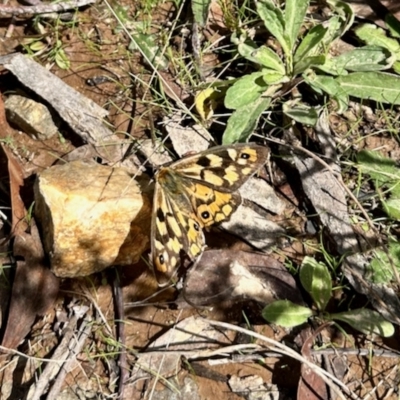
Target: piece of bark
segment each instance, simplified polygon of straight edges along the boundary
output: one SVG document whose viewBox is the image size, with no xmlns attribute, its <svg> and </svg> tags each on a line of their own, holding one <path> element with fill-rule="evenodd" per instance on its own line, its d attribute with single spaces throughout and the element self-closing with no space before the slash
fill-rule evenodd
<svg viewBox="0 0 400 400">
<path fill-rule="evenodd" d="M 50 168 L 39 175 L 35 184 L 35 213 L 41 226 L 45 250 L 49 257 L 52 271 L 58 276 L 63 277 L 85 276 L 102 270 L 112 265 L 129 265 L 135 263 L 149 244 L 151 207 L 147 197 L 142 195 L 138 185 L 124 169 L 101 166 L 93 162 L 76 161 L 71 163 Z"/>
<path fill-rule="evenodd" d="M 342 254 L 346 251 L 359 251 L 358 246 L 348 213 L 347 208 L 346 192 L 332 173 L 323 166 L 317 161 L 312 158 L 302 158 L 296 155 L 295 163 L 301 177 L 303 188 L 308 197 L 316 210 L 322 223 L 329 231 L 337 246 L 339 252 Z M 332 164 L 331 167 L 339 172 L 339 168 Z"/>
<path fill-rule="evenodd" d="M 152 167 L 157 168 L 165 164 L 171 163 L 173 161 L 171 157 L 168 152 L 164 149 L 163 145 L 159 143 L 155 143 L 150 139 L 141 141 L 138 147 L 138 152 L 145 158 L 144 163 L 148 162 Z"/>
<path fill-rule="evenodd" d="M 77 330 L 78 321 L 87 315 L 88 307 L 84 306 L 80 307 L 76 306 L 71 308 L 73 313 L 68 319 L 68 322 L 62 333 L 62 339 L 60 343 L 53 353 L 52 358 L 55 362 L 50 362 L 46 364 L 43 371 L 40 376 L 31 387 L 27 395 L 27 400 L 39 400 L 43 394 L 47 392 L 49 388 L 49 384 L 51 381 L 53 385 L 48 394 L 48 398 L 56 399 L 55 391 L 59 392 L 60 387 L 64 380 L 70 364 L 76 362 L 76 358 L 88 336 L 92 327 L 90 323 L 90 318 L 86 317 L 80 327 Z M 58 376 L 55 383 L 52 381 Z"/>
<path fill-rule="evenodd" d="M 298 388 L 297 395 L 298 400 L 306 399 L 311 400 L 327 400 L 329 398 L 327 387 L 323 379 L 312 369 L 307 364 L 301 363 L 301 375 Z M 301 352 L 302 356 L 311 362 L 314 362 L 320 365 L 320 357 L 311 354 L 312 346 L 313 348 L 315 338 L 318 333 L 313 331 L 310 327 L 302 331 L 299 336 L 299 341 L 303 341 Z"/>
<path fill-rule="evenodd" d="M 191 152 L 195 152 L 198 153 L 207 149 L 212 141 L 212 137 L 206 129 L 200 125 L 188 126 L 183 126 L 182 123 L 184 119 L 180 113 L 177 113 L 172 116 L 164 119 L 165 128 L 172 143 L 174 149 L 179 156 L 182 157 Z"/>
<path fill-rule="evenodd" d="M 176 374 L 179 370 L 180 358 L 187 353 L 203 352 L 207 350 L 217 349 L 224 345 L 229 345 L 233 343 L 226 333 L 213 328 L 206 320 L 194 316 L 182 320 L 149 345 L 146 351 L 138 355 L 132 375 L 136 378 L 147 376 L 150 371 L 156 371 L 158 375 L 167 378 Z"/>
<path fill-rule="evenodd" d="M 13 255 L 22 257 L 17 263 L 11 293 L 10 304 L 8 312 L 8 318 L 2 341 L 2 345 L 8 348 L 16 348 L 29 331 L 37 315 L 43 315 L 53 303 L 58 292 L 58 281 L 46 266 L 43 250 L 34 220 L 30 221 L 30 234 L 26 232 L 28 225 L 26 217 L 27 213 L 20 193 L 24 183 L 24 175 L 22 166 L 5 146 L 1 144 L 2 153 L 0 155 L 7 160 L 7 164 L 10 186 L 10 197 L 12 212 L 12 234 L 15 238 L 13 249 Z M 6 137 L 10 128 L 5 117 L 4 105 L 0 96 L 0 137 Z"/>
<path fill-rule="evenodd" d="M 252 177 L 246 182 L 242 185 L 239 191 L 243 199 L 249 200 L 257 204 L 263 208 L 277 215 L 283 214 L 286 204 L 276 193 L 273 187 L 268 184 L 265 180 Z"/>
<path fill-rule="evenodd" d="M 251 208 L 242 204 L 238 208 L 230 217 L 228 221 L 221 223 L 221 227 L 228 232 L 239 237 L 257 249 L 264 251 L 272 251 L 272 247 L 277 244 L 278 238 L 282 236 L 284 232 L 284 229 L 274 222 L 269 220 Z"/>
</svg>

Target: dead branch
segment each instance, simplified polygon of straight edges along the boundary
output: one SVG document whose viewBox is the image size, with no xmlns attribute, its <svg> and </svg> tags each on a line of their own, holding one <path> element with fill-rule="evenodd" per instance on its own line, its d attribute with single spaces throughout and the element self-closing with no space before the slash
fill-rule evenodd
<svg viewBox="0 0 400 400">
<path fill-rule="evenodd" d="M 41 4 L 30 6 L 16 6 L 18 7 L 0 5 L 0 17 L 6 17 L 23 15 L 28 14 L 32 14 L 34 15 L 47 13 L 62 12 L 95 3 L 95 0 L 74 0 L 60 3 L 52 4 Z"/>
</svg>

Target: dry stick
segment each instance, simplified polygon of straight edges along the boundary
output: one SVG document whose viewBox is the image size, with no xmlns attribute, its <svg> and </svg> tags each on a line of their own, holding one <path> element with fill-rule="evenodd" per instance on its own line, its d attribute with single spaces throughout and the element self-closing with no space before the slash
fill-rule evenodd
<svg viewBox="0 0 400 400">
<path fill-rule="evenodd" d="M 64 331 L 64 336 L 60 344 L 54 353 L 52 359 L 60 360 L 63 362 L 65 361 L 69 353 L 68 349 L 70 342 L 73 338 L 75 333 L 75 329 L 78 319 L 78 315 L 74 314 L 68 323 Z M 39 400 L 40 398 L 46 390 L 50 380 L 56 375 L 62 366 L 62 365 L 47 364 L 35 385 L 35 389 L 32 396 L 27 395 L 29 400 Z"/>
<path fill-rule="evenodd" d="M 17 19 L 13 16 L 11 19 L 11 22 L 10 20 L 9 25 L 5 34 L 4 37 L 7 39 L 11 38 L 14 32 L 16 20 Z"/>
<path fill-rule="evenodd" d="M 40 14 L 58 12 L 65 11 L 77 8 L 95 3 L 96 0 L 75 0 L 71 1 L 53 4 L 40 4 L 32 6 L 22 6 L 16 7 L 0 5 L 0 17 L 15 16 L 23 15 L 28 14 L 34 14 L 32 15 Z"/>
<path fill-rule="evenodd" d="M 118 385 L 118 398 L 123 399 L 125 383 L 127 381 L 128 371 L 126 345 L 125 324 L 124 319 L 125 317 L 123 301 L 123 297 L 120 280 L 118 275 L 118 271 L 114 269 L 113 289 L 114 293 L 115 310 L 117 322 L 117 339 L 120 346 L 119 360 L 118 361 L 120 373 L 120 377 Z"/>
<path fill-rule="evenodd" d="M 45 358 L 44 358 L 29 356 L 26 354 L 17 350 L 5 347 L 0 345 L 0 356 L 2 353 L 12 355 L 19 356 L 28 360 L 34 361 L 51 363 L 62 364 L 63 362 L 64 361 Z"/>
<path fill-rule="evenodd" d="M 400 359 L 400 354 L 387 350 L 377 350 L 361 349 L 339 348 L 331 349 L 316 350 L 312 349 L 310 354 L 314 356 L 322 355 L 327 357 L 340 355 L 343 356 L 347 355 L 362 356 L 368 356 Z M 234 363 L 240 363 L 258 360 L 264 360 L 271 357 L 278 358 L 282 357 L 282 353 L 277 353 L 272 351 L 260 350 L 255 349 L 254 353 L 245 355 L 241 354 L 234 354 L 228 358 L 223 358 L 213 359 L 208 361 L 210 365 L 216 365 Z M 190 354 L 186 355 L 183 353 L 182 355 L 186 356 L 190 361 Z M 196 354 L 197 358 L 203 358 Z"/>
<path fill-rule="evenodd" d="M 377 395 L 377 392 L 381 386 L 385 385 L 387 388 L 388 384 L 390 375 L 393 375 L 392 379 L 392 383 L 393 382 L 398 379 L 396 377 L 396 373 L 398 369 L 398 365 L 396 365 L 392 367 L 392 368 L 385 377 L 382 378 L 377 385 L 375 385 L 371 391 L 365 396 L 363 400 L 369 400 L 373 395 L 375 399 L 376 398 L 382 398 Z M 390 390 L 393 390 L 393 388 L 389 388 L 389 393 L 387 392 L 385 397 L 389 399 L 391 394 Z"/>
<path fill-rule="evenodd" d="M 229 329 L 243 333 L 261 340 L 267 343 L 271 346 L 273 346 L 273 351 L 277 351 L 305 364 L 321 377 L 324 381 L 341 399 L 345 399 L 344 395 L 338 390 L 337 385 L 349 396 L 354 399 L 360 400 L 360 398 L 354 393 L 341 381 L 313 363 L 309 361 L 295 351 L 279 342 L 249 330 L 227 323 L 205 319 L 202 319 L 210 325 L 222 327 L 226 329 Z"/>
<path fill-rule="evenodd" d="M 47 399 L 54 399 L 58 398 L 59 393 L 66 376 L 69 371 L 69 367 L 75 360 L 77 355 L 81 350 L 86 340 L 90 333 L 92 328 L 92 324 L 90 324 L 90 318 L 86 318 L 82 323 L 77 336 L 78 340 L 74 337 L 69 344 L 70 354 L 66 363 L 62 367 L 53 385 L 49 391 L 47 395 Z"/>
<path fill-rule="evenodd" d="M 161 359 L 159 367 L 156 373 L 154 382 L 151 389 L 150 393 L 148 397 L 149 399 L 153 399 L 153 394 L 155 393 L 155 389 L 158 382 L 162 378 L 160 374 L 163 364 L 165 360 L 165 357 L 169 349 L 170 342 L 169 340 L 166 344 L 166 351 Z M 180 319 L 182 313 L 182 309 L 180 311 L 176 317 L 176 322 L 173 327 L 172 329 L 172 333 L 175 329 L 177 324 Z M 171 336 L 170 340 L 172 340 L 172 334 Z"/>
</svg>

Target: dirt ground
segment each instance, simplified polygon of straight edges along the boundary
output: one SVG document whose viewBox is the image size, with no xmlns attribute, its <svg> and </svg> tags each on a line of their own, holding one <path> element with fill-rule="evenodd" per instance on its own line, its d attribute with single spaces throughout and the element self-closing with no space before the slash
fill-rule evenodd
<svg viewBox="0 0 400 400">
<path fill-rule="evenodd" d="M 56 362 L 63 352 L 57 352 L 62 345 L 74 347 L 74 340 L 83 340 L 83 345 L 73 359 L 60 382 L 61 387 L 54 398 L 45 388 L 38 398 L 77 399 L 117 399 L 121 375 L 120 352 L 127 355 L 122 367 L 125 372 L 123 399 L 264 399 L 268 398 L 293 399 L 307 393 L 307 376 L 299 361 L 271 350 L 262 339 L 209 324 L 196 334 L 202 338 L 201 346 L 188 339 L 188 348 L 175 351 L 173 345 L 168 358 L 181 351 L 178 358 L 157 359 L 150 364 L 152 369 L 144 372 L 137 367 L 143 361 L 139 356 L 150 349 L 156 340 L 162 340 L 165 347 L 180 340 L 173 327 L 182 321 L 191 321 L 196 328 L 205 320 L 225 322 L 285 344 L 312 360 L 335 376 L 362 399 L 398 399 L 399 382 L 398 360 L 400 348 L 398 328 L 392 338 L 368 337 L 345 326 L 346 332 L 328 323 L 317 335 L 315 326 L 287 329 L 265 323 L 260 314 L 264 305 L 253 299 L 240 298 L 228 299 L 196 307 L 186 302 L 181 289 L 160 290 L 147 264 L 148 252 L 134 265 L 114 268 L 86 277 L 59 280 L 59 291 L 48 296 L 45 288 L 35 293 L 35 300 L 31 300 L 28 293 L 19 293 L 25 303 L 43 300 L 45 312 L 40 315 L 12 316 L 25 326 L 15 331 L 19 334 L 25 330 L 14 350 L 0 356 L 0 399 L 34 399 L 33 391 L 46 365 Z M 78 12 L 80 22 L 76 27 L 61 26 L 57 34 L 72 65 L 65 71 L 53 64 L 49 70 L 68 85 L 107 110 L 109 114 L 108 121 L 114 131 L 133 140 L 151 137 L 154 127 L 165 113 L 142 82 L 151 82 L 152 75 L 138 54 L 127 50 L 129 42 L 125 33 L 115 33 L 115 21 L 104 4 L 97 4 Z M 63 134 L 41 142 L 14 128 L 10 130 L 9 148 L 17 158 L 26 178 L 21 195 L 25 204 L 32 204 L 34 175 L 46 170 L 59 159 L 85 143 L 65 126 Z M 275 186 L 291 205 L 290 213 L 274 218 L 292 226 L 292 233 L 311 243 L 319 239 L 305 231 L 303 217 L 296 211 L 300 201 L 285 171 L 277 169 Z M 206 235 L 209 249 L 230 249 L 251 252 L 253 248 L 238 238 L 215 229 Z M 15 277 L 15 266 L 1 270 L 1 327 L 3 335 L 7 324 L 9 300 L 14 294 L 11 283 Z M 21 19 L 16 22 L 12 38 L 4 41 L 2 56 L 17 48 L 25 37 L 33 37 L 32 21 Z M 352 299 L 354 305 L 366 306 L 369 300 L 343 286 L 337 289 L 328 307 L 329 311 L 339 310 Z M 399 148 L 398 140 L 389 135 L 365 136 L 358 148 L 372 149 L 385 146 L 387 151 Z M 24 89 L 15 77 L 3 69 L 0 84 L 3 97 Z M 162 30 L 167 25 L 165 21 L 176 12 L 173 4 L 166 3 L 154 12 L 152 24 Z M 282 250 L 294 260 L 301 260 L 309 250 L 288 239 Z M 352 121 L 343 116 L 333 115 L 330 122 L 338 136 L 345 136 Z M 13 260 L 10 255 L 9 229 L 3 225 L 1 232 L 2 265 Z M 336 398 L 332 391 L 328 396 L 326 386 L 311 372 L 314 392 L 309 398 Z M 118 314 L 118 296 L 115 292 L 115 281 L 121 286 L 125 313 L 122 319 Z M 296 278 L 295 287 L 287 289 L 309 304 L 311 299 L 300 289 Z M 164 71 L 164 78 L 171 83 L 179 81 L 175 70 Z M 9 190 L 2 189 L 1 205 L 10 207 Z M 375 130 L 382 120 L 379 115 L 374 123 L 363 125 L 364 131 Z M 8 168 L 3 155 L 1 168 L 2 182 L 6 182 Z M 124 328 L 124 345 L 118 343 L 121 324 Z M 46 381 L 52 386 L 57 377 L 50 374 Z M 91 85 L 94 80 L 104 76 L 108 78 L 99 84 Z M 48 28 L 50 40 L 54 46 L 54 30 Z M 50 61 L 43 56 L 36 59 L 45 65 Z M 236 392 L 232 389 L 234 380 L 241 382 Z M 349 145 L 353 145 L 357 138 L 348 136 Z M 230 346 L 239 346 L 235 353 L 228 351 Z M 8 26 L 3 26 L 0 31 L 3 38 Z M 174 41 L 178 42 L 183 39 L 177 35 Z M 36 94 L 26 91 L 32 98 Z M 311 350 L 310 339 L 315 345 Z"/>
</svg>

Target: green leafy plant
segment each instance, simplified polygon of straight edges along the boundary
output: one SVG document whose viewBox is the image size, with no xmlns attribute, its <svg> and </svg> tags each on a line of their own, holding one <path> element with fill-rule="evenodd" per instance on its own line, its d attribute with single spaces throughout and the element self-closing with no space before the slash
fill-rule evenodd
<svg viewBox="0 0 400 400">
<path fill-rule="evenodd" d="M 117 5 L 112 9 L 120 22 L 114 30 L 115 33 L 119 33 L 124 30 L 129 33 L 131 41 L 128 47 L 128 50 L 133 51 L 138 51 L 143 55 L 143 59 L 146 64 L 152 64 L 156 69 L 165 70 L 168 66 L 168 59 L 163 55 L 155 34 L 150 33 L 150 21 L 145 20 L 143 21 L 134 21 L 127 11 L 127 7 L 119 5 Z"/>
<path fill-rule="evenodd" d="M 324 24 L 304 23 L 310 0 L 289 0 L 285 2 L 285 9 L 281 10 L 270 0 L 257 1 L 256 11 L 267 29 L 280 45 L 280 53 L 253 40 L 249 30 L 241 30 L 233 33 L 232 40 L 241 56 L 258 67 L 257 71 L 231 81 L 225 97 L 225 106 L 233 111 L 228 121 L 223 140 L 225 144 L 247 140 L 252 133 L 262 113 L 282 104 L 281 110 L 286 118 L 286 123 L 295 122 L 311 125 L 316 123 L 318 116 L 318 109 L 309 105 L 300 94 L 296 99 L 281 99 L 302 81 L 318 95 L 323 95 L 336 101 L 339 112 L 345 111 L 349 101 L 349 96 L 400 105 L 400 79 L 396 75 L 380 72 L 392 67 L 397 58 L 389 47 L 377 44 L 369 45 L 349 51 L 337 56 L 332 56 L 329 52 L 333 43 L 352 27 L 354 15 L 350 7 L 344 2 L 331 0 L 332 16 Z"/>
<path fill-rule="evenodd" d="M 375 283 L 388 283 L 394 280 L 395 273 L 394 268 L 396 268 L 398 274 L 400 271 L 400 244 L 395 240 L 390 240 L 387 246 L 387 251 L 380 249 L 374 250 L 372 259 L 369 266 L 370 275 L 368 279 Z"/>
<path fill-rule="evenodd" d="M 375 25 L 371 24 L 364 24 L 355 30 L 355 34 L 363 41 L 368 45 L 373 46 L 378 46 L 387 49 L 394 56 L 395 60 L 393 64 L 393 68 L 396 73 L 400 75 L 400 43 L 399 39 L 400 35 L 400 24 L 398 20 L 392 16 L 394 19 L 389 16 L 386 21 L 389 28 L 388 34 L 385 30 Z"/>
<path fill-rule="evenodd" d="M 65 51 L 65 45 L 60 38 L 60 27 L 65 24 L 60 21 L 56 21 L 56 26 L 51 26 L 43 24 L 38 18 L 34 24 L 35 29 L 40 33 L 38 37 L 24 39 L 22 44 L 30 56 L 46 58 L 51 62 L 55 62 L 60 69 L 66 70 L 70 68 L 70 61 Z"/>
<path fill-rule="evenodd" d="M 400 220 L 400 171 L 395 161 L 382 155 L 375 151 L 362 151 L 357 154 L 357 166 L 361 174 L 369 176 L 374 186 L 374 192 L 382 205 L 382 209 L 388 217 L 396 222 Z M 394 277 L 395 273 L 394 268 L 400 273 L 400 246 L 397 240 L 389 240 L 386 251 L 379 249 L 375 250 L 369 267 L 371 275 L 370 280 L 376 283 L 389 283 Z"/>
<path fill-rule="evenodd" d="M 361 173 L 369 175 L 373 180 L 377 195 L 378 195 L 383 207 L 383 209 L 389 217 L 400 221 L 400 171 L 394 160 L 384 157 L 377 152 L 367 151 L 362 151 L 357 154 L 358 169 Z"/>
<path fill-rule="evenodd" d="M 392 336 L 394 332 L 394 326 L 375 311 L 368 309 L 357 309 L 339 313 L 327 313 L 325 309 L 332 296 L 332 286 L 330 273 L 326 265 L 317 261 L 310 257 L 305 257 L 300 270 L 300 281 L 313 300 L 317 311 L 311 309 L 307 307 L 298 305 L 286 300 L 280 300 L 272 303 L 265 307 L 262 313 L 263 317 L 269 322 L 288 327 L 298 326 L 306 322 L 309 318 L 313 318 L 324 321 L 337 321 L 346 322 L 355 329 L 366 334 L 377 334 L 384 337 Z"/>
</svg>

